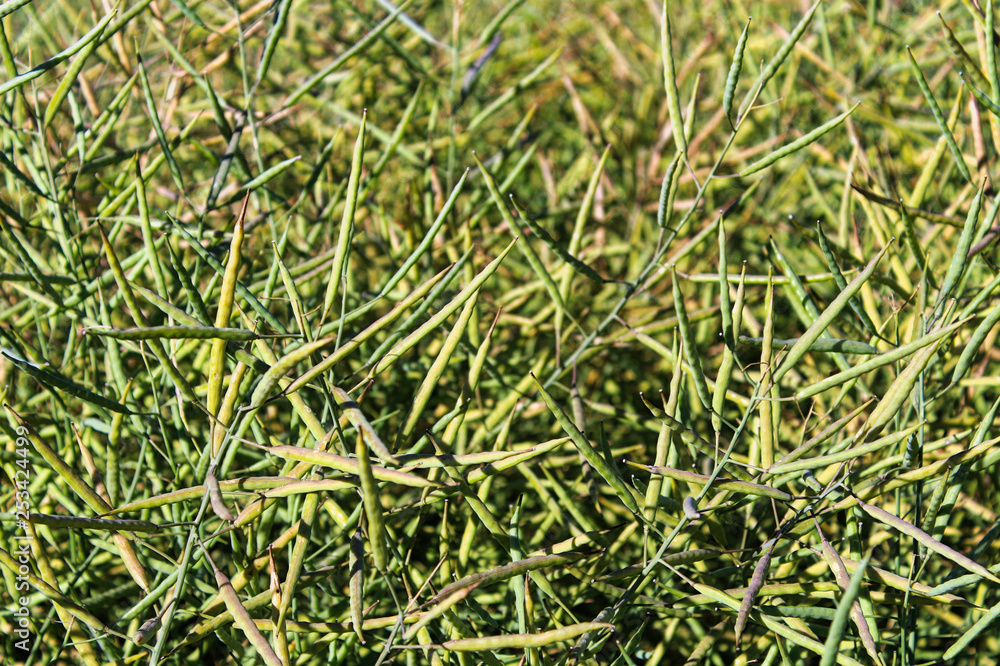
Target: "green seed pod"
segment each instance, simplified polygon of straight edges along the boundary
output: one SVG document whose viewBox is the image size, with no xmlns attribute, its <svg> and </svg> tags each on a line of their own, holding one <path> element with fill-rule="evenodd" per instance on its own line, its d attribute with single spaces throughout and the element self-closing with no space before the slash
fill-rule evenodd
<svg viewBox="0 0 1000 666">
<path fill-rule="evenodd" d="M 724 91 L 723 104 L 723 110 L 727 118 L 733 125 L 732 112 L 734 94 L 738 83 L 742 66 L 749 29 L 752 18 L 748 18 L 747 23 L 742 32 L 735 48 L 732 62 L 728 73 Z"/>
<path fill-rule="evenodd" d="M 381 572 L 385 572 L 388 565 L 388 550 L 383 515 L 383 511 L 378 487 L 369 458 L 369 452 L 359 432 L 356 443 L 356 451 L 358 474 L 361 484 L 364 508 L 368 526 L 368 535 L 375 567 Z"/>
</svg>

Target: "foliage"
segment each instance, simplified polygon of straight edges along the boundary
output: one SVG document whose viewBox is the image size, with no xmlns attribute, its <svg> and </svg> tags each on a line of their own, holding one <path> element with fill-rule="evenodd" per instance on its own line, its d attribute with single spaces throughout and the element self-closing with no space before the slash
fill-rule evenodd
<svg viewBox="0 0 1000 666">
<path fill-rule="evenodd" d="M 990 180 L 1000 146 L 1000 93 L 992 3 L 574 2 L 418 2 L 139 0 L 120 4 L 9 0 L 0 6 L 2 189 L 0 193 L 0 375 L 3 379 L 0 655 L 9 663 L 523 664 L 997 663 L 1000 590 L 996 335 L 1000 196 Z"/>
</svg>

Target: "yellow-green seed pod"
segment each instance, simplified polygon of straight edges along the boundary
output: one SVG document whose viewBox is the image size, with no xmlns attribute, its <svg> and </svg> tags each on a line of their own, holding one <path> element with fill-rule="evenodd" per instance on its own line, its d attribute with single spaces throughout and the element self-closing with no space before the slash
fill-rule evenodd
<svg viewBox="0 0 1000 666">
<path fill-rule="evenodd" d="M 372 550 L 373 562 L 377 570 L 384 573 L 388 565 L 388 556 L 387 537 L 383 520 L 382 509 L 378 486 L 370 462 L 368 448 L 359 432 L 356 443 L 356 454 L 358 466 L 358 475 L 360 480 L 365 513 L 367 520 L 369 541 Z"/>
</svg>

